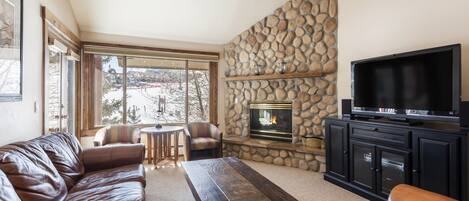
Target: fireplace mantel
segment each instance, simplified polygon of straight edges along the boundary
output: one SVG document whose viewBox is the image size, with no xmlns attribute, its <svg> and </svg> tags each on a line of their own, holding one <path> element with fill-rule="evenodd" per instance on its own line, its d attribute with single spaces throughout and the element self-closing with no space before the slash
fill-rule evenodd
<svg viewBox="0 0 469 201">
<path fill-rule="evenodd" d="M 227 81 L 237 81 L 256 80 L 267 80 L 284 79 L 303 78 L 321 77 L 323 73 L 319 72 L 294 72 L 294 73 L 274 74 L 255 75 L 247 76 L 239 76 L 225 77 L 224 80 Z"/>
</svg>

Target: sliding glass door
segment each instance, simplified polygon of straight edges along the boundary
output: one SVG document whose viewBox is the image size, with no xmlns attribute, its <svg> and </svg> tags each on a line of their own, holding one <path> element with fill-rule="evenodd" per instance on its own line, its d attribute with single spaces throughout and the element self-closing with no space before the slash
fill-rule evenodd
<svg viewBox="0 0 469 201">
<path fill-rule="evenodd" d="M 46 133 L 62 132 L 66 132 L 74 134 L 74 130 L 75 124 L 74 120 L 75 112 L 75 98 L 74 94 L 75 90 L 75 61 L 68 58 L 64 52 L 53 48 L 49 48 L 48 53 L 49 62 L 45 69 L 45 109 L 44 107 L 45 117 L 44 125 Z"/>
</svg>

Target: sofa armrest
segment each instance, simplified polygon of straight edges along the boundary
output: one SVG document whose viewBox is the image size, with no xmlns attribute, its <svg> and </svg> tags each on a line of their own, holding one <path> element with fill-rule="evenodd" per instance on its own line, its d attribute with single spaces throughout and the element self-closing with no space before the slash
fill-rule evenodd
<svg viewBox="0 0 469 201">
<path fill-rule="evenodd" d="M 117 167 L 126 165 L 143 163 L 144 158 L 145 154 L 145 146 L 142 144 L 128 144 L 124 145 L 115 145 L 99 147 L 90 148 L 83 151 L 83 157 L 82 159 L 85 167 L 85 171 L 87 172 L 105 169 Z"/>
</svg>

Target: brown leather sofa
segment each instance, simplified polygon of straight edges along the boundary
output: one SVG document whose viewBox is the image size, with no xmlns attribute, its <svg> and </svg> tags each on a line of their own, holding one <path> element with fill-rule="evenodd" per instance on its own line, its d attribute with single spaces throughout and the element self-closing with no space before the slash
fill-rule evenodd
<svg viewBox="0 0 469 201">
<path fill-rule="evenodd" d="M 138 144 L 91 148 L 82 150 L 78 141 L 74 136 L 67 134 L 50 134 L 29 141 L 14 143 L 0 147 L 0 200 L 128 200 L 145 200 L 145 173 L 143 165 L 144 153 L 144 145 Z"/>
</svg>

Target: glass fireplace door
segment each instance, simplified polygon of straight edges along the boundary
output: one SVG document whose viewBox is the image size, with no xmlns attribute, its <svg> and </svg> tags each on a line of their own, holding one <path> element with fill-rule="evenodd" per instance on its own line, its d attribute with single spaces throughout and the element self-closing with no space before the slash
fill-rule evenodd
<svg viewBox="0 0 469 201">
<path fill-rule="evenodd" d="M 258 138 L 265 139 L 292 142 L 292 107 L 291 103 L 254 103 L 250 105 L 250 136 L 254 138 Z"/>
</svg>

